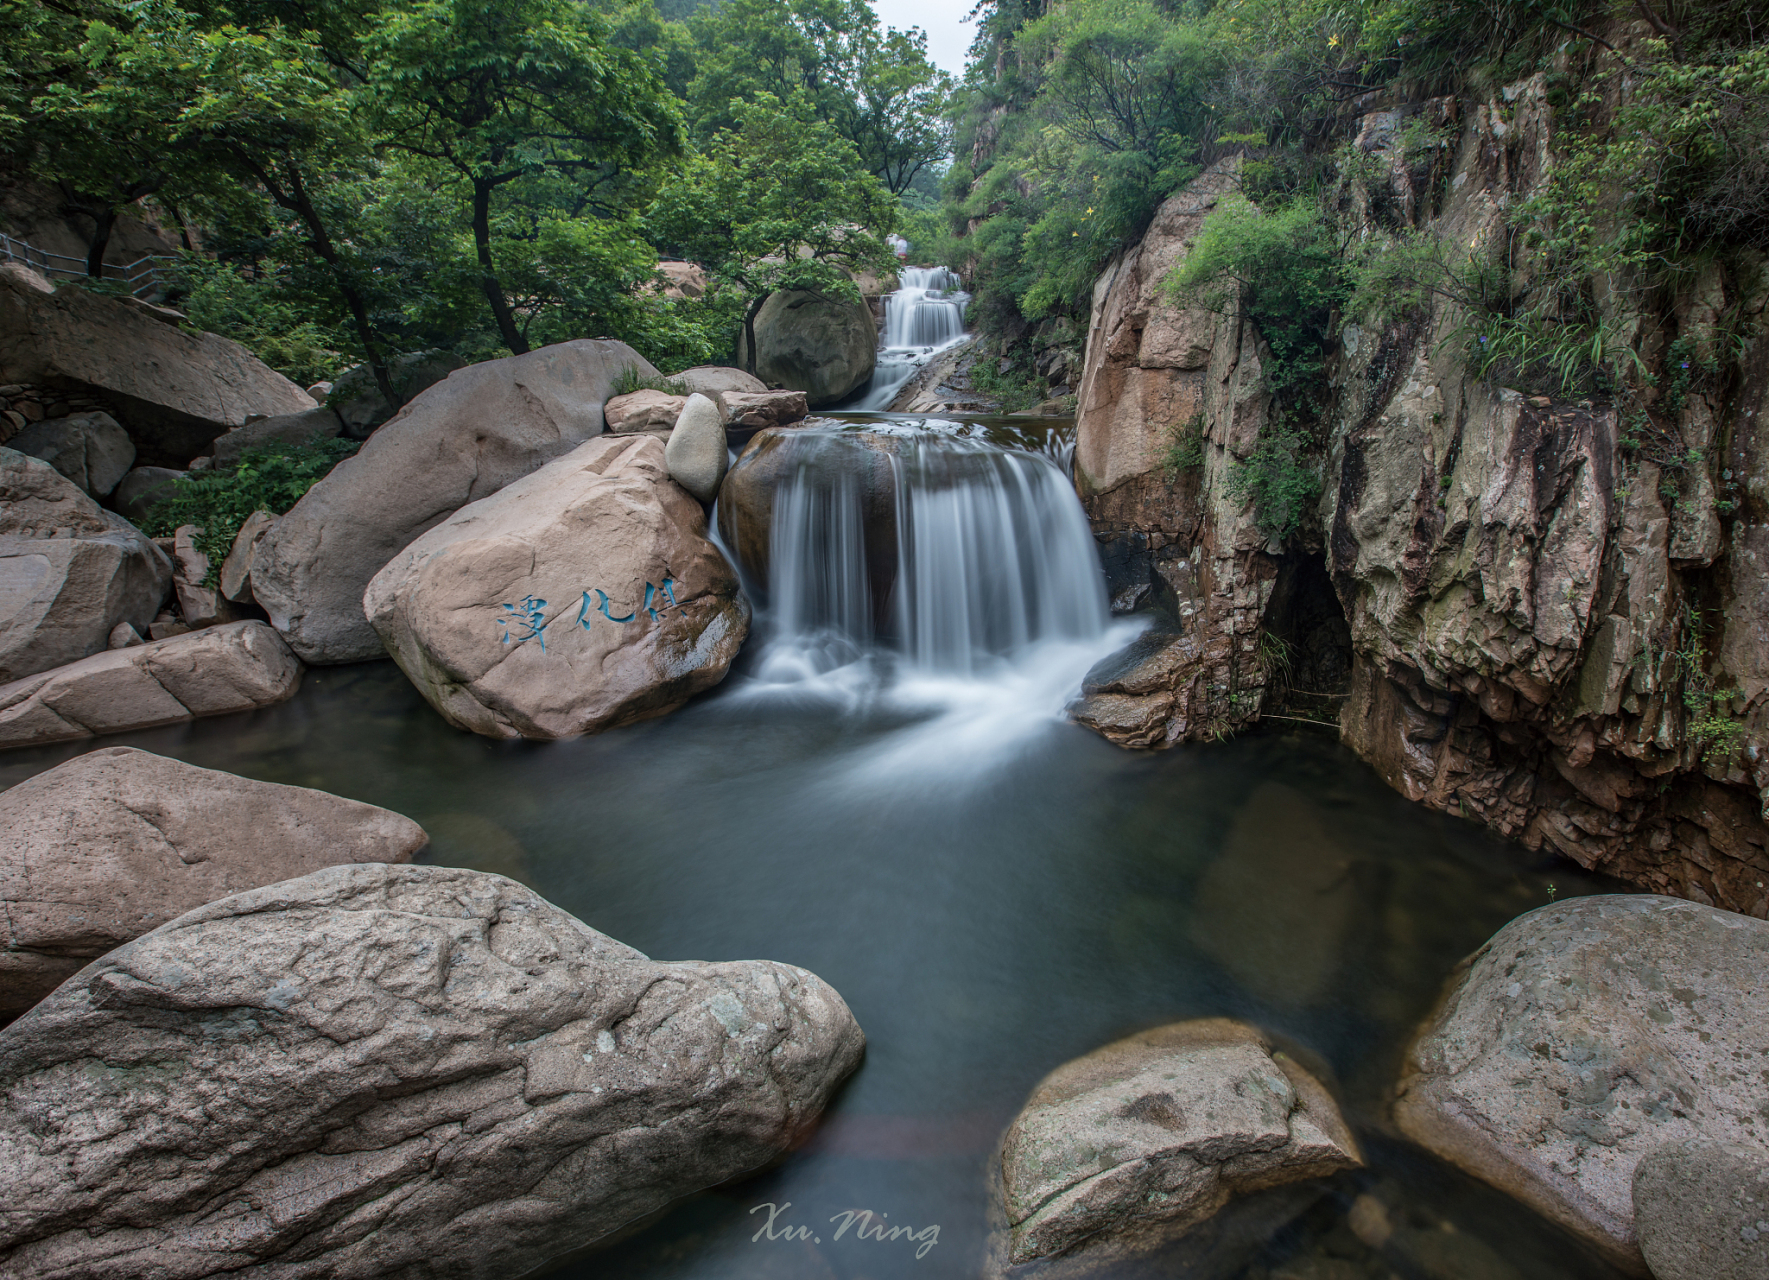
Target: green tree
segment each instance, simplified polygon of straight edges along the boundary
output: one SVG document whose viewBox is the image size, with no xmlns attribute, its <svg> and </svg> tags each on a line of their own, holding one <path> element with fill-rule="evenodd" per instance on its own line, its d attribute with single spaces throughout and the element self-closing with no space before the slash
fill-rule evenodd
<svg viewBox="0 0 1769 1280">
<path fill-rule="evenodd" d="M 652 211 L 651 224 L 664 241 L 705 268 L 716 289 L 733 293 L 744 301 L 742 321 L 749 367 L 754 370 L 756 315 L 770 293 L 782 290 L 808 290 L 859 301 L 851 274 L 868 270 L 885 274 L 894 268 L 894 254 L 884 238 L 896 228 L 901 206 L 879 180 L 859 165 L 853 145 L 817 119 L 801 98 L 787 105 L 769 95 L 759 95 L 756 101 L 735 106 L 735 126 L 716 135 L 704 153 L 690 158 L 680 179 L 664 189 Z"/>
<path fill-rule="evenodd" d="M 604 21 L 586 6 L 567 0 L 412 0 L 384 13 L 365 46 L 378 130 L 385 146 L 420 156 L 454 172 L 465 191 L 481 289 L 506 347 L 519 354 L 530 348 L 497 267 L 494 251 L 494 195 L 522 180 L 542 180 L 557 188 L 552 199 L 572 216 L 607 215 L 630 185 L 635 170 L 680 149 L 682 128 L 678 108 L 648 59 L 608 42 Z"/>
</svg>

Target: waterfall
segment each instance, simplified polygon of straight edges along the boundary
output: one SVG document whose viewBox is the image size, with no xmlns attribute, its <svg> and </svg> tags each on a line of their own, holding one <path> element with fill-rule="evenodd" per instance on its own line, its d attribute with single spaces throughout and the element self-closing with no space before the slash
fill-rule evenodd
<svg viewBox="0 0 1769 1280">
<path fill-rule="evenodd" d="M 898 391 L 932 355 L 965 339 L 965 309 L 970 299 L 957 276 L 945 267 L 904 267 L 899 272 L 899 288 L 884 299 L 885 316 L 882 343 L 875 371 L 866 389 L 860 393 L 850 408 L 862 411 L 886 410 Z"/>
<path fill-rule="evenodd" d="M 866 655 L 881 655 L 918 672 L 967 677 L 996 670 L 1046 642 L 1092 642 L 1104 635 L 1110 621 L 1104 582 L 1091 532 L 1071 485 L 1047 457 L 933 430 L 860 431 L 810 428 L 779 441 L 765 571 L 745 566 L 763 608 L 769 648 L 796 670 L 828 670 Z"/>
</svg>

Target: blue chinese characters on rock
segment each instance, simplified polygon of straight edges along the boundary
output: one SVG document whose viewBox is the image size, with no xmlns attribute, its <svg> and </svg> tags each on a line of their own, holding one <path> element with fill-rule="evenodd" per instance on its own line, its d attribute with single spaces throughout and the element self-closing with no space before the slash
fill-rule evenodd
<svg viewBox="0 0 1769 1280">
<path fill-rule="evenodd" d="M 657 621 L 672 608 L 682 610 L 674 589 L 677 584 L 673 578 L 665 577 L 661 586 L 646 581 L 643 604 L 623 616 L 613 614 L 609 595 L 600 588 L 584 589 L 576 621 L 586 631 L 591 630 L 596 612 L 615 624 L 633 623 L 640 611 L 647 613 L 652 621 Z M 501 644 L 520 644 L 531 639 L 538 641 L 542 652 L 546 652 L 545 631 L 551 620 L 545 618 L 546 600 L 527 594 L 519 603 L 501 603 L 502 614 L 497 618 Z"/>
</svg>

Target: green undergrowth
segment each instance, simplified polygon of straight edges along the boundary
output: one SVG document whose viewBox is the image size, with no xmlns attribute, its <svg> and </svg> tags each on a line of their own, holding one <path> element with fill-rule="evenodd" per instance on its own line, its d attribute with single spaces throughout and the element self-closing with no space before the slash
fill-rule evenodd
<svg viewBox="0 0 1769 1280">
<path fill-rule="evenodd" d="M 655 376 L 642 373 L 637 366 L 628 365 L 617 374 L 612 384 L 611 396 L 629 395 L 642 390 L 652 390 L 675 396 L 685 396 L 689 393 L 685 384 L 679 380 L 663 376 Z"/>
<path fill-rule="evenodd" d="M 290 444 L 247 450 L 234 468 L 190 472 L 172 482 L 174 495 L 152 507 L 141 526 L 151 536 L 169 536 L 184 525 L 196 525 L 195 545 L 210 561 L 210 574 L 204 585 L 212 586 L 242 524 L 257 510 L 283 515 L 341 460 L 354 454 L 361 445 L 352 440 L 318 438 L 306 444 Z"/>
</svg>

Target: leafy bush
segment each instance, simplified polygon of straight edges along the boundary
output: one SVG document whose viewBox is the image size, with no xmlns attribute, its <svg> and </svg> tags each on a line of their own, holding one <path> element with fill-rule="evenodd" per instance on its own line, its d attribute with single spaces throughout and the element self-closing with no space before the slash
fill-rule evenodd
<svg viewBox="0 0 1769 1280">
<path fill-rule="evenodd" d="M 677 379 L 643 374 L 636 365 L 628 365 L 616 375 L 611 388 L 611 396 L 624 396 L 643 390 L 652 390 L 675 396 L 684 396 L 688 394 L 687 386 Z"/>
<path fill-rule="evenodd" d="M 1257 524 L 1267 538 L 1280 543 L 1294 533 L 1320 492 L 1320 478 L 1303 456 L 1309 442 L 1303 433 L 1287 425 L 1275 423 L 1263 430 L 1249 458 L 1233 466 L 1227 478 L 1227 493 L 1237 501 L 1253 500 Z"/>
<path fill-rule="evenodd" d="M 1182 475 L 1196 473 L 1202 470 L 1204 462 L 1203 438 L 1205 421 L 1201 410 L 1187 420 L 1171 424 L 1168 429 L 1169 442 L 1162 455 L 1162 468 L 1169 484 L 1176 483 Z"/>
<path fill-rule="evenodd" d="M 228 265 L 190 255 L 181 261 L 175 273 L 183 296 L 178 303 L 195 328 L 229 337 L 246 347 L 265 363 L 301 387 L 332 378 L 355 361 L 340 354 L 341 337 L 311 319 L 298 304 L 285 296 L 275 280 L 255 278 Z"/>
<path fill-rule="evenodd" d="M 319 438 L 307 444 L 248 449 L 234 468 L 190 472 L 173 482 L 174 495 L 153 506 L 143 522 L 144 531 L 153 536 L 169 536 L 183 525 L 197 525 L 196 546 L 209 559 L 212 579 L 229 552 L 243 522 L 257 510 L 283 515 L 342 459 L 353 454 L 360 447 L 357 441 Z"/>
</svg>

